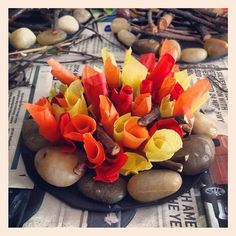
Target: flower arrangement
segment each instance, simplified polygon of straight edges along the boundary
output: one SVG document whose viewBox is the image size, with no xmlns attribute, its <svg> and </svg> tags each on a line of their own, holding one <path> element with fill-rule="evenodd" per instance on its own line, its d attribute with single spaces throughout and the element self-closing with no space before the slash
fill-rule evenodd
<svg viewBox="0 0 236 236">
<path fill-rule="evenodd" d="M 165 40 L 161 56 L 157 62 L 153 53 L 144 54 L 140 56 L 139 60 L 132 56 L 131 48 L 126 51 L 122 71 L 117 64 L 113 53 L 106 49 L 102 49 L 103 70 L 85 65 L 82 76 L 76 76 L 52 58 L 47 62 L 52 67 L 51 74 L 61 82 L 60 86 L 53 85 L 47 98 L 42 96 L 35 104 L 24 103 L 24 105 L 38 126 L 40 134 L 54 145 L 60 146 L 61 152 L 68 153 L 73 153 L 77 151 L 78 143 L 82 143 L 86 158 L 86 166 L 94 171 L 94 180 L 108 183 L 112 183 L 118 179 L 120 175 L 136 174 L 142 171 L 151 169 L 154 162 L 160 163 L 170 159 L 182 146 L 182 138 L 186 132 L 183 128 L 183 118 L 191 119 L 193 115 L 209 97 L 210 83 L 205 77 L 194 83 L 186 70 L 181 71 L 176 63 L 176 53 Z"/>
</svg>

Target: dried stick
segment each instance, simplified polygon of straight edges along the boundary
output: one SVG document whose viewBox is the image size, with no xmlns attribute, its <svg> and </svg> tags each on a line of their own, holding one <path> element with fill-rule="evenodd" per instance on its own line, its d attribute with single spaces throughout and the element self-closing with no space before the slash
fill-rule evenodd
<svg viewBox="0 0 236 236">
<path fill-rule="evenodd" d="M 17 19 L 19 17 L 24 13 L 31 10 L 30 8 L 23 8 L 18 10 L 17 10 L 12 14 L 10 15 L 9 20 L 10 23 Z"/>
<path fill-rule="evenodd" d="M 102 142 L 102 143 L 106 148 L 106 150 L 109 154 L 114 155 L 118 154 L 120 152 L 120 148 L 118 144 L 114 141 L 113 140 L 105 131 L 99 124 L 97 124 L 96 133 L 98 140 Z"/>
<path fill-rule="evenodd" d="M 170 160 L 177 162 L 183 163 L 187 161 L 189 159 L 189 155 L 181 156 L 176 156 L 174 155 Z"/>
<path fill-rule="evenodd" d="M 195 22 L 194 26 L 198 31 L 200 33 L 203 40 L 204 41 L 211 38 L 212 36 L 209 32 L 208 28 L 205 26 L 200 24 L 196 24 Z"/>
<path fill-rule="evenodd" d="M 183 168 L 183 164 L 181 163 L 176 162 L 174 161 L 168 160 L 166 161 L 158 162 L 158 165 L 162 166 L 167 168 L 178 172 L 182 172 Z"/>
<path fill-rule="evenodd" d="M 218 32 L 223 33 L 225 32 L 225 28 L 224 30 L 221 26 L 217 26 L 211 22 L 208 21 L 204 19 L 194 15 L 191 13 L 187 11 L 171 8 L 170 8 L 167 10 L 175 14 L 177 14 L 183 16 L 183 17 L 193 21 L 196 22 L 197 22 L 215 30 Z"/>
<path fill-rule="evenodd" d="M 158 119 L 159 116 L 160 118 L 160 112 L 157 106 L 154 106 L 151 112 L 144 116 L 138 119 L 138 125 L 142 126 L 146 126 L 150 124 L 157 119 Z"/>
<path fill-rule="evenodd" d="M 136 26 L 131 26 L 131 30 L 132 32 L 138 34 L 136 33 L 141 33 L 142 35 L 155 36 L 153 37 L 169 38 L 174 39 L 187 41 L 200 42 L 200 43 L 202 42 L 199 38 L 199 37 L 194 36 L 190 36 L 184 35 L 168 32 L 156 32 L 158 33 L 148 32 L 143 30 Z"/>
<path fill-rule="evenodd" d="M 152 9 L 149 9 L 148 14 L 148 24 L 151 30 L 151 32 L 158 32 L 158 28 L 157 27 L 154 23 L 152 17 Z"/>
<path fill-rule="evenodd" d="M 159 23 L 159 28 L 160 30 L 164 30 L 169 27 L 169 26 L 174 18 L 174 15 L 170 13 L 167 13 L 165 14 L 160 18 Z"/>
</svg>

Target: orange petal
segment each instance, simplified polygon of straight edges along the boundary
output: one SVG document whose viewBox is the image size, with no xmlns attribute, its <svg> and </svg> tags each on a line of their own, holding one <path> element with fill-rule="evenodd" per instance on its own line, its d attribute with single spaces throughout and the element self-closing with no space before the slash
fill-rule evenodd
<svg viewBox="0 0 236 236">
<path fill-rule="evenodd" d="M 112 64 L 112 61 L 110 57 L 108 57 L 105 61 L 104 66 L 104 70 L 106 78 L 108 84 L 111 89 L 116 88 L 118 88 L 120 85 L 120 71 L 119 67 Z"/>
<path fill-rule="evenodd" d="M 48 61 L 48 63 L 52 68 L 51 72 L 53 76 L 54 76 L 64 84 L 70 85 L 73 81 L 77 79 L 77 77 L 72 73 L 68 70 L 61 64 L 59 62 L 52 58 L 51 57 Z"/>
<path fill-rule="evenodd" d="M 116 109 L 108 97 L 103 95 L 101 95 L 99 96 L 100 100 L 100 106 L 101 122 L 104 128 L 108 134 L 112 137 L 113 135 L 113 127 L 114 123 L 119 117 L 119 115 Z"/>
<path fill-rule="evenodd" d="M 70 122 L 65 128 L 63 132 L 63 136 L 68 139 L 76 141 L 83 141 L 83 134 L 87 133 L 91 133 L 92 134 L 95 132 L 96 128 L 96 121 L 92 118 L 86 115 L 80 114 L 78 114 L 78 115 L 72 118 Z"/>
<path fill-rule="evenodd" d="M 88 65 L 85 65 L 85 66 L 83 70 L 82 81 L 83 83 L 84 78 L 89 78 L 87 77 L 96 76 L 94 75 L 98 74 L 98 72 Z"/>
<path fill-rule="evenodd" d="M 162 99 L 169 94 L 170 94 L 170 93 L 174 86 L 176 82 L 176 79 L 174 77 L 170 76 L 168 76 L 163 82 L 160 89 L 158 94 L 157 96 L 158 104 L 161 104 Z"/>
<path fill-rule="evenodd" d="M 124 146 L 130 148 L 135 149 L 137 148 L 149 137 L 147 129 L 144 127 L 140 127 L 137 123 L 138 117 L 131 117 L 125 124 L 124 126 L 122 143 Z"/>
<path fill-rule="evenodd" d="M 48 141 L 54 142 L 58 141 L 59 137 L 59 133 L 57 129 L 57 123 L 55 117 L 53 116 L 52 109 L 50 104 L 46 98 L 40 98 L 35 104 L 25 103 L 24 104 L 24 105 L 39 127 L 39 131 L 41 135 L 45 137 Z"/>
<path fill-rule="evenodd" d="M 199 80 L 191 87 L 182 93 L 178 98 L 175 104 L 174 110 L 173 113 L 174 116 L 178 115 L 182 115 L 184 114 L 190 118 L 192 117 L 192 110 L 191 110 L 198 101 L 209 91 L 211 86 L 209 80 L 207 79 L 202 79 L 200 80 Z"/>
<path fill-rule="evenodd" d="M 92 133 L 87 133 L 83 135 L 84 148 L 87 155 L 88 161 L 92 164 L 93 164 L 92 168 L 96 168 L 96 167 L 100 166 L 105 159 L 105 154 L 103 146 L 100 142 L 95 140 L 91 134 Z"/>
<path fill-rule="evenodd" d="M 150 93 L 143 93 L 145 94 L 141 94 L 136 97 L 134 102 L 132 106 L 132 111 L 134 115 L 139 116 L 143 116 L 147 114 L 151 111 L 152 105 L 152 98 Z"/>
</svg>

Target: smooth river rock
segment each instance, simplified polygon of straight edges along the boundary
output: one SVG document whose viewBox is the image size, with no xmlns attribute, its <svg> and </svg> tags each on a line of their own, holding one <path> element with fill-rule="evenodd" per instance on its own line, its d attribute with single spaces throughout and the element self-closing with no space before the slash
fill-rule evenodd
<svg viewBox="0 0 236 236">
<path fill-rule="evenodd" d="M 150 53 L 158 54 L 158 50 L 160 46 L 160 43 L 157 41 L 153 39 L 140 39 L 138 40 L 137 40 L 133 43 L 132 48 L 135 52 L 139 54 Z"/>
<path fill-rule="evenodd" d="M 226 56 L 228 53 L 228 43 L 226 41 L 219 39 L 213 38 L 209 38 L 211 39 L 206 40 L 204 44 L 204 48 L 207 50 L 209 57 L 214 58 L 223 57 L 221 56 Z"/>
<path fill-rule="evenodd" d="M 33 45 L 34 45 L 36 41 L 36 37 L 35 35 L 30 29 L 26 28 L 22 27 L 24 28 L 20 28 L 14 31 L 10 34 L 10 43 L 14 48 L 19 49 L 25 49 L 29 48 Z"/>
<path fill-rule="evenodd" d="M 57 146 L 49 146 L 39 150 L 36 154 L 34 161 L 36 169 L 39 175 L 48 183 L 54 186 L 61 187 L 66 187 L 71 185 L 77 182 L 85 172 L 85 157 L 84 153 L 78 150 L 72 153 L 66 153 L 62 152 L 61 147 Z"/>
<path fill-rule="evenodd" d="M 197 135 L 192 135 L 189 137 L 183 139 L 183 148 L 178 151 L 173 155 L 176 156 L 182 156 L 189 155 L 189 159 L 184 163 L 184 165 L 182 173 L 188 175 L 195 175 L 203 172 L 208 169 L 214 160 L 215 154 L 215 147 L 213 141 L 207 136 L 203 135 L 199 135 L 195 134 Z"/>
<path fill-rule="evenodd" d="M 127 192 L 126 188 L 127 184 L 122 178 L 120 178 L 116 181 L 112 183 L 108 183 L 96 181 L 94 181 L 92 175 L 90 174 L 86 174 L 81 178 L 77 184 L 78 190 L 85 196 L 94 200 L 108 204 L 113 204 L 120 201 L 121 200 L 126 196 Z"/>
<path fill-rule="evenodd" d="M 37 37 L 37 42 L 41 45 L 43 46 L 48 45 L 53 45 L 57 43 L 61 42 L 66 39 L 67 35 L 65 32 L 59 29 L 55 32 L 51 29 L 44 31 L 40 33 Z"/>
<path fill-rule="evenodd" d="M 73 11 L 73 15 L 76 20 L 80 23 L 82 24 L 87 22 L 91 17 L 91 15 L 88 10 L 87 10 L 83 8 L 79 8 L 81 9 L 76 9 Z"/>
<path fill-rule="evenodd" d="M 124 29 L 120 31 L 119 31 L 117 35 L 118 39 L 125 45 L 128 47 L 132 46 L 132 44 L 136 41 L 137 37 L 132 33 Z"/>
<path fill-rule="evenodd" d="M 182 178 L 180 174 L 174 171 L 170 170 L 167 170 L 162 169 L 158 170 L 153 170 L 145 171 L 131 177 L 129 181 L 127 186 L 128 192 L 136 201 L 143 202 L 151 202 L 168 196 L 178 191 L 182 184 Z"/>
<path fill-rule="evenodd" d="M 203 61 L 207 58 L 207 51 L 205 49 L 201 48 L 187 48 L 183 50 L 182 49 L 181 56 L 181 60 L 188 63 L 197 63 Z"/>
<path fill-rule="evenodd" d="M 31 150 L 35 152 L 39 151 L 42 148 L 51 145 L 51 143 L 42 136 L 39 133 L 39 128 L 37 124 L 33 119 L 28 119 L 30 120 L 24 120 L 22 130 L 23 139 L 26 146 Z"/>
<path fill-rule="evenodd" d="M 61 17 L 58 19 L 58 27 L 65 32 L 71 34 L 69 33 L 74 33 L 78 31 L 79 29 L 79 25 L 78 21 L 72 16 L 70 15 L 66 15 Z"/>
<path fill-rule="evenodd" d="M 198 111 L 194 113 L 194 117 L 193 130 L 192 128 L 193 133 L 198 134 L 202 134 L 207 136 L 211 138 L 216 138 L 218 134 L 217 131 L 217 126 L 215 121 L 208 116 L 201 112 Z"/>
<path fill-rule="evenodd" d="M 130 25 L 127 19 L 119 17 L 117 18 L 116 18 L 112 21 L 111 25 L 111 29 L 113 33 L 117 33 L 123 29 L 128 30 L 130 27 Z"/>
</svg>

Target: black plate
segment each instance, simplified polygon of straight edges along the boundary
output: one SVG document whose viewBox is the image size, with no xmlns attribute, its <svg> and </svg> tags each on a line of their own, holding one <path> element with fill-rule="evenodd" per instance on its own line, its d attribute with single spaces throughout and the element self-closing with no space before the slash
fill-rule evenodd
<svg viewBox="0 0 236 236">
<path fill-rule="evenodd" d="M 199 179 L 201 175 L 189 176 L 182 176 L 183 182 L 181 188 L 174 194 L 167 197 L 154 202 L 146 203 L 140 203 L 136 201 L 127 195 L 124 199 L 119 202 L 115 204 L 110 204 L 112 205 L 97 202 L 86 197 L 79 193 L 77 189 L 75 184 L 69 187 L 56 187 L 49 184 L 42 179 L 37 172 L 34 163 L 34 159 L 35 153 L 28 149 L 24 143 L 23 139 L 21 134 L 20 143 L 22 156 L 27 172 L 29 176 L 37 186 L 41 188 L 67 204 L 74 208 L 86 210 L 102 212 L 119 211 L 128 210 L 143 207 L 162 204 L 174 199 L 179 196 L 188 191 Z"/>
</svg>

